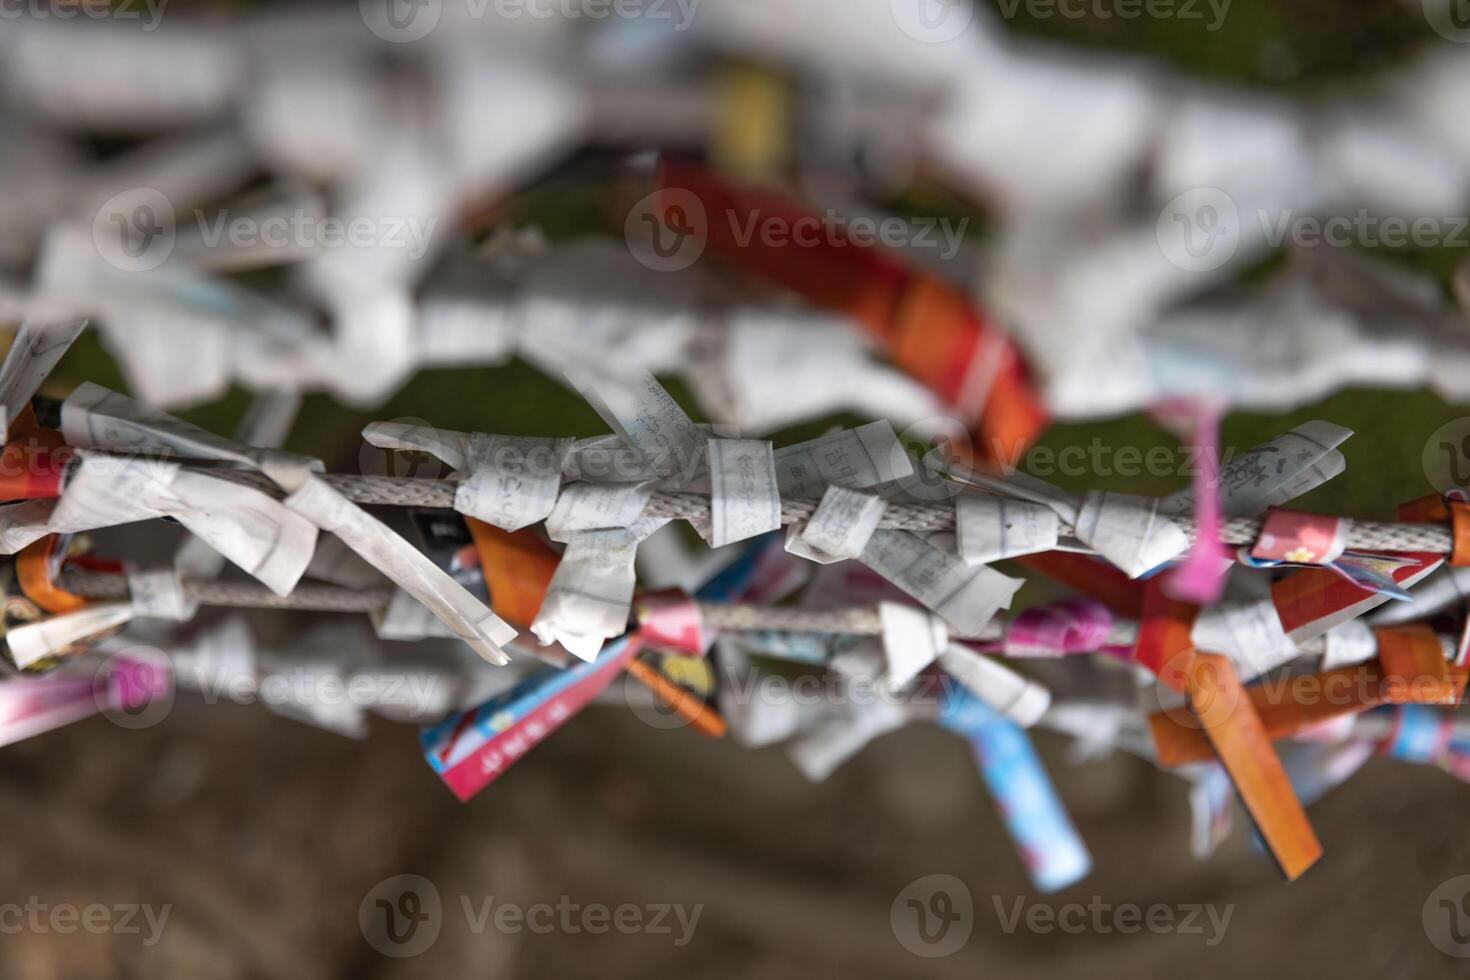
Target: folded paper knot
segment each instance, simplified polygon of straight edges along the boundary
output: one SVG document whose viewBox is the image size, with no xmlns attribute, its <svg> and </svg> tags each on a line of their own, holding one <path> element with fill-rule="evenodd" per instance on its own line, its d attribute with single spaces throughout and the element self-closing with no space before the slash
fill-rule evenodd
<svg viewBox="0 0 1470 980">
<path fill-rule="evenodd" d="M 693 656 L 705 656 L 714 637 L 704 626 L 698 605 L 689 595 L 681 590 L 671 589 L 641 596 L 634 604 L 643 643 L 650 648 L 672 648 Z"/>
<path fill-rule="evenodd" d="M 1113 618 L 1107 607 L 1092 599 L 1076 597 L 1041 606 L 1028 608 L 1016 616 L 1008 626 L 1003 643 L 1003 653 L 1009 657 L 1058 657 L 1074 653 L 1095 651 L 1105 645 L 1113 625 Z"/>
<path fill-rule="evenodd" d="M 1289 562 L 1295 564 L 1327 565 L 1341 557 L 1345 549 L 1351 524 L 1351 519 L 1274 507 L 1268 510 L 1259 535 L 1250 552 L 1251 557 L 1259 561 Z"/>
</svg>

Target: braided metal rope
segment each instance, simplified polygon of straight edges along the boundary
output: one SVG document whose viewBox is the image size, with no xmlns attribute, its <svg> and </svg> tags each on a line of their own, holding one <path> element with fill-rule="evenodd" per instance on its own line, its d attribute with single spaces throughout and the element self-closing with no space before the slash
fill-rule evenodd
<svg viewBox="0 0 1470 980">
<path fill-rule="evenodd" d="M 326 475 L 324 480 L 350 500 L 358 504 L 442 508 L 452 508 L 457 484 L 450 481 L 341 474 Z M 1361 550 L 1451 553 L 1453 542 L 1450 527 L 1436 524 L 1354 521 L 1348 533 L 1347 547 Z M 879 527 L 915 531 L 942 531 L 955 529 L 953 503 L 890 502 L 879 523 Z M 644 510 L 644 516 L 702 521 L 710 520 L 710 502 L 706 495 L 678 492 L 656 492 Z M 1233 518 L 1222 523 L 1221 541 L 1231 545 L 1247 545 L 1256 541 L 1262 522 L 1253 518 Z M 800 524 L 810 519 L 818 504 L 815 500 L 784 497 L 781 504 L 782 524 Z M 279 494 L 274 484 L 262 474 L 251 471 L 219 469 L 209 474 Z M 1192 541 L 1195 535 L 1194 521 L 1186 518 L 1175 519 Z M 1059 531 L 1066 536 L 1074 530 L 1064 522 Z"/>
<path fill-rule="evenodd" d="M 737 603 L 698 602 L 701 619 L 711 629 L 736 632 L 758 631 L 872 636 L 881 634 L 881 620 L 877 609 L 871 606 L 849 607 L 818 610 Z M 215 606 L 353 613 L 371 613 L 386 609 L 392 592 L 381 589 L 360 590 L 325 584 L 301 583 L 289 596 L 280 597 L 264 586 L 250 582 L 223 582 L 211 580 L 184 580 L 185 594 L 202 604 Z M 121 574 L 65 569 L 57 583 L 68 592 L 88 598 L 114 600 L 128 598 L 127 578 Z M 1105 644 L 1112 646 L 1129 646 L 1137 641 L 1137 623 L 1119 619 L 1113 623 Z M 991 621 L 973 640 L 996 641 L 1004 638 L 1010 622 L 999 618 Z M 1296 645 L 1302 655 L 1322 655 L 1326 650 L 1325 635 L 1302 640 Z M 1455 658 L 1458 646 L 1456 637 L 1440 634 L 1438 638 L 1446 660 Z"/>
</svg>

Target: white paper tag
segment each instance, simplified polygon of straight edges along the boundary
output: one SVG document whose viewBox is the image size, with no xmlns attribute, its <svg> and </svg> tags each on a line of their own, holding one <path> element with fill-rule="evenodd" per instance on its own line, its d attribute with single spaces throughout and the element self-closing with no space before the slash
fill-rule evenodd
<svg viewBox="0 0 1470 980">
<path fill-rule="evenodd" d="M 47 522 L 49 531 L 70 532 L 113 526 L 170 515 L 220 553 L 280 595 L 289 594 L 309 564 L 316 541 L 316 527 L 264 493 L 244 485 L 186 470 L 173 463 L 83 453 Z"/>
<path fill-rule="evenodd" d="M 765 440 L 708 439 L 707 454 L 711 487 L 711 546 L 718 547 L 755 537 L 781 528 L 781 508 L 771 444 Z"/>
<path fill-rule="evenodd" d="M 131 607 L 136 616 L 170 620 L 182 622 L 192 619 L 200 603 L 187 597 L 178 571 L 171 567 L 144 569 L 129 567 L 126 572 Z"/>
<path fill-rule="evenodd" d="M 1377 642 L 1372 628 L 1361 619 L 1353 619 L 1335 626 L 1325 634 L 1326 649 L 1321 664 L 1323 670 L 1358 664 L 1374 659 L 1377 655 Z"/>
<path fill-rule="evenodd" d="M 561 486 L 563 465 L 571 450 L 572 440 L 483 435 L 475 433 L 469 445 L 469 471 L 455 493 L 455 507 L 457 511 L 507 531 L 516 531 L 546 519 L 554 509 Z"/>
<path fill-rule="evenodd" d="M 906 724 L 910 716 L 903 706 L 882 698 L 873 698 L 849 704 L 846 712 L 823 719 L 791 744 L 788 751 L 791 759 L 808 779 L 814 782 L 823 781 L 844 762 L 874 739 Z"/>
<path fill-rule="evenodd" d="M 1156 498 L 1094 490 L 1087 493 L 1077 517 L 1076 536 L 1133 579 L 1188 550 L 1189 540 L 1179 525 L 1159 512 L 1160 501 Z"/>
<path fill-rule="evenodd" d="M 1047 689 L 990 658 L 955 644 L 950 644 L 939 657 L 941 667 L 979 698 L 1023 727 L 1031 727 L 1041 719 L 1051 704 L 1051 694 Z"/>
<path fill-rule="evenodd" d="M 1203 608 L 1191 627 L 1191 640 L 1198 649 L 1226 654 L 1236 664 L 1241 681 L 1248 681 L 1298 656 L 1299 651 L 1296 645 L 1286 634 L 1274 604 L 1269 597 L 1245 602 L 1225 601 Z"/>
<path fill-rule="evenodd" d="M 12 628 L 6 634 L 6 641 L 16 665 L 25 668 L 49 656 L 59 653 L 72 644 L 83 641 L 125 624 L 133 618 L 135 612 L 128 601 L 95 603 L 73 612 Z"/>
<path fill-rule="evenodd" d="M 1303 494 L 1342 473 L 1346 467 L 1345 459 L 1336 447 L 1353 435 L 1353 431 L 1324 421 L 1310 421 L 1236 456 L 1220 468 L 1220 490 L 1222 513 L 1226 518 L 1254 516 Z M 1193 489 L 1186 487 L 1162 499 L 1160 512 L 1173 516 L 1187 515 L 1193 510 Z"/>
<path fill-rule="evenodd" d="M 432 561 L 384 525 L 315 476 L 307 475 L 301 485 L 286 498 L 285 505 L 334 535 L 430 609 L 483 658 L 497 665 L 508 663 L 509 658 L 499 647 L 515 638 L 518 630 L 499 618 Z"/>
<path fill-rule="evenodd" d="M 794 534 L 788 533 L 788 550 L 824 563 L 856 558 L 860 555 L 876 529 L 887 505 L 886 501 L 875 495 L 832 485 L 827 490 L 812 517 L 803 527 L 789 529 L 799 533 L 799 548 L 790 547 Z"/>
<path fill-rule="evenodd" d="M 86 326 L 85 319 L 51 323 L 23 323 L 17 332 L 0 368 L 0 407 L 4 413 L 0 424 L 8 428 L 28 404 L 48 375 Z"/>
<path fill-rule="evenodd" d="M 656 475 L 676 486 L 686 484 L 698 476 L 707 437 L 651 374 L 645 373 L 635 380 L 625 381 L 592 374 L 581 374 L 571 378 L 573 384 L 606 421 L 631 445 L 640 450 Z"/>
<path fill-rule="evenodd" d="M 939 550 L 917 535 L 904 531 L 881 529 L 874 532 L 860 560 L 900 589 L 939 615 L 962 637 L 977 636 L 1001 608 L 1007 608 L 1023 581 L 1005 576 L 987 567 L 970 568 L 953 555 Z"/>
<path fill-rule="evenodd" d="M 388 640 L 409 641 L 432 637 L 454 638 L 457 634 L 422 603 L 402 589 L 394 589 L 387 608 L 376 612 L 371 616 L 374 629 L 379 638 Z"/>
<path fill-rule="evenodd" d="M 965 563 L 973 566 L 988 564 L 1002 559 L 1052 550 L 1057 544 L 1059 521 L 1055 511 L 1041 504 L 978 493 L 963 493 L 955 499 L 958 552 Z"/>
<path fill-rule="evenodd" d="M 571 536 L 581 531 L 629 527 L 638 522 L 653 492 L 653 483 L 603 484 L 578 482 L 566 485 L 546 523 L 547 534 L 555 541 L 569 541 Z"/>
<path fill-rule="evenodd" d="M 913 473 L 912 462 L 888 421 L 880 421 L 825 435 L 815 439 L 776 449 L 773 454 L 780 493 L 788 496 L 814 498 L 822 495 L 828 485 L 852 488 L 864 488 L 908 477 Z"/>
<path fill-rule="evenodd" d="M 898 603 L 882 602 L 878 607 L 882 631 L 882 644 L 887 667 L 883 680 L 888 688 L 895 691 L 905 686 L 944 651 L 948 643 L 948 631 L 940 619 L 919 609 Z"/>
<path fill-rule="evenodd" d="M 543 646 L 558 642 L 577 657 L 588 662 L 594 661 L 605 641 L 626 631 L 635 584 L 636 537 L 626 528 L 581 532 L 571 535 L 531 628 Z"/>
</svg>

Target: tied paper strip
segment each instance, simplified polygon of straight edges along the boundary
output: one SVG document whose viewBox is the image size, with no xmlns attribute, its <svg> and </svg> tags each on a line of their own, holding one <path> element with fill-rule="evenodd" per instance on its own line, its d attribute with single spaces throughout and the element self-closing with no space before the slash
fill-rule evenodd
<svg viewBox="0 0 1470 980">
<path fill-rule="evenodd" d="M 554 573 L 531 628 L 542 645 L 557 643 L 582 660 L 590 662 L 596 659 L 605 641 L 626 631 L 636 579 L 635 564 L 637 536 L 627 528 L 573 533 Z"/>
<path fill-rule="evenodd" d="M 1113 624 L 1113 617 L 1107 607 L 1091 599 L 1076 597 L 1023 610 L 1008 625 L 1001 649 L 1008 658 L 1054 658 L 1076 653 L 1104 650 Z"/>
<path fill-rule="evenodd" d="M 568 377 L 572 386 L 579 390 L 601 417 L 630 445 L 639 450 L 655 475 L 673 486 L 685 485 L 698 475 L 707 437 L 651 374 L 646 372 L 629 381 L 588 374 Z"/>
<path fill-rule="evenodd" d="M 877 496 L 835 485 L 830 485 L 812 517 L 803 525 L 793 525 L 787 528 L 785 547 L 788 552 L 824 564 L 859 557 L 876 529 L 886 507 L 886 501 Z"/>
<path fill-rule="evenodd" d="M 572 449 L 574 440 L 465 433 L 390 422 L 375 422 L 363 429 L 363 438 L 373 446 L 400 451 L 422 451 L 434 456 L 464 477 L 456 490 L 454 510 L 497 527 L 512 532 L 547 519 L 557 504 L 563 469 Z"/>
<path fill-rule="evenodd" d="M 1252 558 L 1261 561 L 1289 562 L 1297 564 L 1328 565 L 1340 558 L 1344 552 L 1351 523 L 1350 519 L 1326 515 L 1319 515 L 1273 507 L 1268 512 L 1258 537 L 1250 552 Z"/>
<path fill-rule="evenodd" d="M 653 482 L 619 484 L 574 483 L 567 486 L 546 521 L 546 531 L 553 540 L 565 542 L 576 532 L 617 528 L 644 528 L 639 519 L 654 491 Z"/>
<path fill-rule="evenodd" d="M 176 463 L 96 455 L 83 450 L 61 497 L 55 502 L 32 501 L 4 509 L 0 521 L 6 546 L 23 545 L 52 532 L 65 533 L 113 526 L 166 516 L 172 518 L 280 596 L 289 594 L 308 566 L 315 546 L 316 528 L 265 494 L 250 487 L 182 468 Z"/>
<path fill-rule="evenodd" d="M 261 470 L 288 494 L 281 504 L 256 491 L 187 471 L 180 472 L 173 483 L 202 480 L 219 487 L 209 505 L 220 510 L 203 515 L 210 520 L 237 520 L 248 516 L 260 523 L 290 511 L 305 519 L 291 526 L 310 528 L 309 539 L 294 541 L 291 587 L 311 560 L 317 528 L 333 532 L 344 543 L 430 609 L 451 630 L 491 663 L 504 664 L 509 659 L 499 648 L 517 635 L 515 629 L 500 619 L 421 552 L 315 475 L 322 468 L 320 462 L 277 450 L 255 449 L 209 433 L 120 395 L 95 387 L 77 392 L 63 407 L 63 421 L 78 438 L 107 443 L 112 448 L 127 448 L 136 439 L 144 449 L 163 449 L 232 462 Z M 253 506 L 220 506 L 242 490 L 265 503 Z M 202 538 L 211 539 L 182 513 L 178 519 Z M 274 589 L 286 595 L 277 585 L 263 578 Z M 64 492 L 58 511 L 68 503 Z M 234 561 L 235 556 L 214 545 Z"/>
<path fill-rule="evenodd" d="M 821 782 L 875 738 L 899 728 L 908 722 L 909 714 L 904 706 L 889 698 L 874 697 L 854 698 L 841 698 L 832 713 L 821 718 L 789 746 L 788 755 L 805 777 L 812 782 Z"/>
<path fill-rule="evenodd" d="M 880 529 L 875 531 L 859 560 L 926 607 L 941 616 L 960 637 L 976 637 L 1001 608 L 1007 608 L 1023 581 L 1005 576 L 987 567 L 971 568 L 952 555 L 938 549 L 919 536 L 906 531 Z"/>
<path fill-rule="evenodd" d="M 87 325 L 85 319 L 61 322 L 37 324 L 25 321 L 17 331 L 0 369 L 0 429 L 8 429 L 27 406 L 46 378 Z"/>
<path fill-rule="evenodd" d="M 771 443 L 761 440 L 708 439 L 706 448 L 711 489 L 711 531 L 709 543 L 713 547 L 720 547 L 777 530 L 781 527 L 781 504 Z"/>
<path fill-rule="evenodd" d="M 134 617 L 134 611 L 130 603 L 120 601 L 93 604 L 78 610 L 10 629 L 5 636 L 12 658 L 18 668 L 25 669 L 48 657 L 62 655 L 75 644 L 90 640 L 126 624 Z"/>
<path fill-rule="evenodd" d="M 1182 553 L 1189 546 L 1188 538 L 1177 523 L 1160 513 L 1160 501 L 1151 497 L 1093 490 L 1087 493 L 1078 514 L 1075 535 L 1134 580 Z"/>
<path fill-rule="evenodd" d="M 1051 703 L 1051 691 L 992 659 L 951 642 L 938 658 L 941 668 L 961 684 L 964 689 L 1023 728 L 1032 727 L 1044 716 Z"/>
<path fill-rule="evenodd" d="M 965 563 L 972 566 L 989 564 L 1004 559 L 1053 550 L 1057 546 L 1059 522 L 1057 513 L 1050 507 L 1037 503 L 978 493 L 962 493 L 955 501 L 958 552 Z"/>
<path fill-rule="evenodd" d="M 943 621 L 919 609 L 898 603 L 880 602 L 878 608 L 882 632 L 881 638 L 887 668 L 882 677 L 882 683 L 890 690 L 896 691 L 904 687 L 925 668 L 936 660 L 948 645 L 948 632 Z"/>
<path fill-rule="evenodd" d="M 181 577 L 177 569 L 171 567 L 148 569 L 128 567 L 126 573 L 131 608 L 136 616 L 184 622 L 192 619 L 199 606 L 198 601 L 189 599 L 186 595 Z"/>
<path fill-rule="evenodd" d="M 310 520 L 314 525 L 333 534 L 422 603 L 483 658 L 500 666 L 510 661 L 500 647 L 517 637 L 517 629 L 499 618 L 421 552 L 312 473 L 298 467 L 271 467 L 270 475 L 289 492 L 284 506 Z"/>
<path fill-rule="evenodd" d="M 1224 516 L 1228 518 L 1257 516 L 1271 506 L 1282 504 L 1315 488 L 1345 471 L 1346 461 L 1336 447 L 1353 435 L 1353 431 L 1325 421 L 1310 421 L 1280 436 L 1238 455 L 1222 467 L 1220 478 L 1221 505 Z M 1194 489 L 1188 488 L 1165 497 L 1161 509 L 1170 516 L 1184 516 L 1193 509 Z"/>
<path fill-rule="evenodd" d="M 1287 634 L 1275 605 L 1269 597 L 1246 601 L 1228 601 L 1203 608 L 1195 619 L 1190 632 L 1191 641 L 1197 648 L 1227 654 L 1235 664 L 1241 680 L 1248 681 L 1297 657 L 1300 652 L 1296 644 Z"/>
<path fill-rule="evenodd" d="M 945 700 L 939 723 L 969 739 L 982 775 L 1036 888 L 1049 892 L 1060 890 L 1088 875 L 1091 867 L 1091 857 L 1070 819 L 1029 738 L 1021 728 L 974 696 L 960 689 Z"/>
<path fill-rule="evenodd" d="M 857 489 L 871 487 L 909 477 L 914 473 L 912 463 L 892 427 L 887 421 L 879 421 L 847 430 L 841 430 L 810 440 L 774 450 L 774 458 L 780 492 L 791 497 L 814 498 L 824 493 L 828 485 Z"/>
</svg>

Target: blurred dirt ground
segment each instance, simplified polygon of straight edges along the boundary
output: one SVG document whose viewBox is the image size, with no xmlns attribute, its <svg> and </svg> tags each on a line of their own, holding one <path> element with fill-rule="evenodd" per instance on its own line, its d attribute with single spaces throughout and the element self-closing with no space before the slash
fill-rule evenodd
<svg viewBox="0 0 1470 980">
<path fill-rule="evenodd" d="M 11 902 L 171 905 L 158 942 L 146 947 L 148 935 L 14 934 L 0 940 L 0 976 L 18 979 L 185 977 L 201 980 L 316 978 L 724 977 L 1094 977 L 1098 975 L 1271 976 L 1302 963 L 1324 978 L 1465 976 L 1466 965 L 1435 950 L 1420 924 L 1424 902 L 1438 882 L 1470 871 L 1470 845 L 1461 834 L 1470 788 L 1435 770 L 1379 760 L 1310 809 L 1327 856 L 1299 882 L 1287 886 L 1241 831 L 1208 863 L 1190 858 L 1185 785 L 1125 756 L 1073 769 L 1060 760 L 1060 739 L 1037 737 L 1096 864 L 1092 876 L 1057 896 L 1035 894 L 960 740 L 936 728 L 916 725 L 880 740 L 823 785 L 807 785 L 779 751 L 749 752 L 684 731 L 653 730 L 621 706 L 592 707 L 468 805 L 458 805 L 420 758 L 412 729 L 377 721 L 366 743 L 342 739 L 244 705 L 212 705 L 183 693 L 164 722 L 129 732 L 100 717 L 4 750 L 0 758 L 0 874 Z M 1222 942 L 1209 949 L 1205 935 L 1005 933 L 996 901 L 1008 910 L 1020 896 L 1037 903 L 1234 904 Z M 690 942 L 679 948 L 670 935 L 475 933 L 465 910 L 494 902 L 703 905 Z M 890 925 L 890 905 L 910 880 L 939 871 L 958 875 L 974 895 L 975 929 L 963 949 L 944 959 L 920 959 L 901 946 Z M 443 900 L 442 931 L 427 952 L 406 960 L 380 956 L 358 928 L 358 908 L 377 882 L 405 872 L 428 877 Z"/>
</svg>

